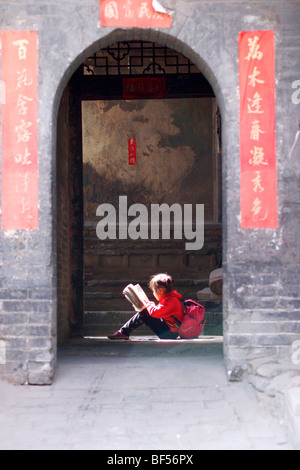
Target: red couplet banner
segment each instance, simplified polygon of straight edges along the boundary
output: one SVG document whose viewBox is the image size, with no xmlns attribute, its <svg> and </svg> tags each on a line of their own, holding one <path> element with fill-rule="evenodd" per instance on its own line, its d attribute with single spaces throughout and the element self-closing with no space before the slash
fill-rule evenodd
<svg viewBox="0 0 300 470">
<path fill-rule="evenodd" d="M 241 176 L 241 227 L 247 229 L 264 228 L 278 228 L 277 192 L 276 145 L 275 122 L 275 68 L 274 45 L 274 31 L 253 31 L 240 33 L 239 38 L 240 110 L 240 154 Z"/>
<path fill-rule="evenodd" d="M 157 11 L 153 7 L 152 0 L 100 0 L 100 8 L 101 26 L 108 27 L 146 27 L 150 28 L 154 27 L 165 28 L 171 28 L 172 24 L 172 19 L 169 14 Z"/>
<path fill-rule="evenodd" d="M 38 72 L 37 68 L 38 56 L 37 31 L 2 31 L 1 35 L 2 53 L 2 94 L 1 98 L 2 120 L 2 230 L 31 230 L 38 229 Z"/>
<path fill-rule="evenodd" d="M 134 165 L 137 163 L 136 148 L 136 139 L 128 139 L 128 161 L 129 165 Z"/>
</svg>

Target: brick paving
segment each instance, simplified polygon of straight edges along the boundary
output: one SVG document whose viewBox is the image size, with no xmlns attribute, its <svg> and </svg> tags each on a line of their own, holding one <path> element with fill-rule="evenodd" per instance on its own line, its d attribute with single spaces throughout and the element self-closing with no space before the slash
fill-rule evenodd
<svg viewBox="0 0 300 470">
<path fill-rule="evenodd" d="M 50 386 L 16 386 L 0 381 L 0 450 L 45 450 L 49 449 L 74 450 L 194 450 L 211 449 L 256 450 L 260 449 L 277 450 L 292 450 L 283 425 L 272 414 L 267 401 L 258 402 L 255 390 L 248 382 L 229 383 L 226 375 L 220 338 L 206 337 L 196 341 L 165 342 L 135 338 L 129 342 L 109 342 L 103 339 L 83 340 L 74 340 L 59 350 L 57 370 L 54 383 Z"/>
</svg>

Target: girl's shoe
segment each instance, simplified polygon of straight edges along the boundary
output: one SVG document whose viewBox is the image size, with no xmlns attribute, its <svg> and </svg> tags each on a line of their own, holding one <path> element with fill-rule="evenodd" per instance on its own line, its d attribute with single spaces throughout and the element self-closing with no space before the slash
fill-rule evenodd
<svg viewBox="0 0 300 470">
<path fill-rule="evenodd" d="M 129 340 L 129 336 L 124 335 L 121 331 L 122 330 L 118 330 L 117 332 L 113 334 L 108 336 L 109 339 L 114 340 Z"/>
</svg>

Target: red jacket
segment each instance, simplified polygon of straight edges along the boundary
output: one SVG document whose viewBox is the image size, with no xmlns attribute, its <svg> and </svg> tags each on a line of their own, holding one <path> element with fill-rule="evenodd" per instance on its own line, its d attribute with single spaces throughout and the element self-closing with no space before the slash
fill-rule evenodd
<svg viewBox="0 0 300 470">
<path fill-rule="evenodd" d="M 162 318 L 169 327 L 172 332 L 177 332 L 179 327 L 182 322 L 184 317 L 182 304 L 179 299 L 183 296 L 174 290 L 171 292 L 166 294 L 166 296 L 162 298 L 157 306 L 154 302 L 149 302 L 147 305 L 147 310 L 150 315 L 155 318 Z"/>
</svg>

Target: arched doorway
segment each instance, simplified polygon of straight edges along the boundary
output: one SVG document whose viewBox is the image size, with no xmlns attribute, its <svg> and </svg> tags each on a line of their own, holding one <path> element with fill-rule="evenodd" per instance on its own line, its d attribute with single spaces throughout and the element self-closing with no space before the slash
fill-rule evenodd
<svg viewBox="0 0 300 470">
<path fill-rule="evenodd" d="M 186 56 L 158 43 L 136 40 L 124 42 L 117 41 L 88 53 L 80 67 L 75 71 L 63 93 L 58 117 L 57 140 L 58 224 L 57 236 L 58 270 L 58 330 L 60 343 L 68 336 L 103 336 L 129 316 L 130 312 L 120 292 L 127 282 L 140 282 L 145 288 L 148 277 L 156 272 L 170 272 L 177 282 L 176 287 L 187 297 L 197 299 L 197 293 L 208 286 L 209 273 L 222 264 L 221 164 L 221 134 L 220 114 L 215 95 L 209 83 L 196 66 Z M 171 228 L 169 239 L 148 240 L 119 239 L 100 241 L 96 233 L 97 219 L 96 214 L 99 204 L 108 203 L 117 208 L 120 196 L 126 197 L 128 206 L 140 204 L 149 209 L 151 204 L 205 205 L 205 241 L 202 249 L 186 251 L 184 239 L 176 240 Z M 220 333 L 221 299 L 201 298 L 201 302 L 205 304 L 210 312 L 210 321 L 207 326 L 207 334 Z M 138 144 L 136 165 L 129 164 L 128 143 L 132 137 Z"/>
</svg>

